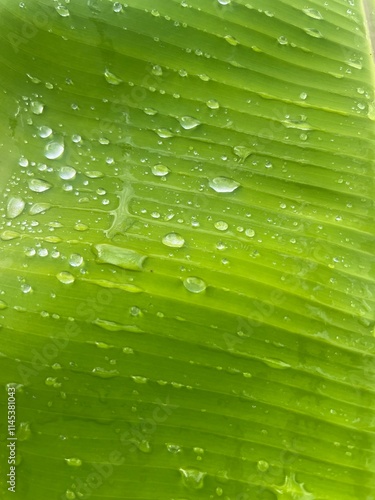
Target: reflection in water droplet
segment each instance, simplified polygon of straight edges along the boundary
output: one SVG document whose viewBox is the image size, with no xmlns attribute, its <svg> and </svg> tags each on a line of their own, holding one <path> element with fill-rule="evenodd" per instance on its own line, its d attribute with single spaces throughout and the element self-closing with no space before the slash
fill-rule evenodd
<svg viewBox="0 0 375 500">
<path fill-rule="evenodd" d="M 60 158 L 64 152 L 64 144 L 63 140 L 59 140 L 61 141 L 53 141 L 47 144 L 45 148 L 44 153 L 45 157 L 51 160 Z"/>
<path fill-rule="evenodd" d="M 231 2 L 231 0 L 218 0 L 218 3 L 221 5 L 229 5 Z"/>
<path fill-rule="evenodd" d="M 209 181 L 209 186 L 215 191 L 219 193 L 230 193 L 236 190 L 240 185 L 239 183 L 232 179 L 224 177 L 217 177 Z"/>
<path fill-rule="evenodd" d="M 211 109 L 219 109 L 220 105 L 218 101 L 214 99 L 211 99 L 206 102 L 207 107 Z"/>
<path fill-rule="evenodd" d="M 50 189 L 52 186 L 50 183 L 44 180 L 40 179 L 30 179 L 28 182 L 29 188 L 31 191 L 39 193 L 44 192 Z"/>
<path fill-rule="evenodd" d="M 107 69 L 105 69 L 104 74 L 104 76 L 107 82 L 112 85 L 118 85 L 122 83 L 123 81 Z"/>
<path fill-rule="evenodd" d="M 58 273 L 56 276 L 59 281 L 64 284 L 72 284 L 75 280 L 74 276 L 68 272 L 63 271 L 63 272 Z"/>
<path fill-rule="evenodd" d="M 59 177 L 64 180 L 70 180 L 75 178 L 77 172 L 76 171 L 73 167 L 67 166 L 63 166 L 62 168 L 61 166 L 59 173 Z"/>
<path fill-rule="evenodd" d="M 224 38 L 230 45 L 235 46 L 239 44 L 238 40 L 237 40 L 231 35 L 225 35 Z"/>
<path fill-rule="evenodd" d="M 207 286 L 205 282 L 201 279 L 197 277 L 187 277 L 183 282 L 184 285 L 187 290 L 193 293 L 199 293 L 203 292 L 206 288 Z"/>
<path fill-rule="evenodd" d="M 156 130 L 157 135 L 162 138 L 168 138 L 173 137 L 173 133 L 169 130 L 164 128 L 160 128 Z"/>
<path fill-rule="evenodd" d="M 25 203 L 23 199 L 18 197 L 11 197 L 8 202 L 7 205 L 7 217 L 13 219 L 19 216 L 23 211 L 25 207 Z"/>
<path fill-rule="evenodd" d="M 42 138 L 48 138 L 52 133 L 53 132 L 51 128 L 47 126 L 42 126 L 37 130 L 39 130 L 38 135 Z"/>
<path fill-rule="evenodd" d="M 255 231 L 253 229 L 249 228 L 248 229 L 247 228 L 245 232 L 246 236 L 247 236 L 251 238 L 252 237 L 254 237 L 255 233 Z"/>
<path fill-rule="evenodd" d="M 177 233 L 172 232 L 163 237 L 162 241 L 164 245 L 165 245 L 172 248 L 180 248 L 184 246 L 185 242 L 184 238 L 180 235 Z"/>
<path fill-rule="evenodd" d="M 288 39 L 284 36 L 279 36 L 277 40 L 280 45 L 288 45 Z"/>
<path fill-rule="evenodd" d="M 204 479 L 207 473 L 194 468 L 179 468 L 180 472 L 182 476 L 182 481 L 185 487 L 191 490 L 197 490 L 203 488 L 204 484 Z"/>
<path fill-rule="evenodd" d="M 93 247 L 93 251 L 97 257 L 97 262 L 101 263 L 114 265 L 124 269 L 135 271 L 141 271 L 143 267 L 143 264 L 147 257 L 133 250 L 108 244 L 98 244 Z"/>
<path fill-rule="evenodd" d="M 31 286 L 31 285 L 25 283 L 21 285 L 21 291 L 25 294 L 31 293 L 33 290 Z"/>
<path fill-rule="evenodd" d="M 183 116 L 179 118 L 179 121 L 182 127 L 186 130 L 190 130 L 195 128 L 199 126 L 201 123 L 200 121 L 190 116 Z"/>
<path fill-rule="evenodd" d="M 162 177 L 168 175 L 168 174 L 170 171 L 168 167 L 164 165 L 160 164 L 158 164 L 151 167 L 151 168 L 153 175 Z"/>
<path fill-rule="evenodd" d="M 30 215 L 34 215 L 45 212 L 46 211 L 50 209 L 52 205 L 48 203 L 37 203 L 32 205 L 29 211 Z"/>
<path fill-rule="evenodd" d="M 103 172 L 99 171 L 86 171 L 85 174 L 88 177 L 93 179 L 96 178 L 100 178 L 104 176 Z"/>
</svg>

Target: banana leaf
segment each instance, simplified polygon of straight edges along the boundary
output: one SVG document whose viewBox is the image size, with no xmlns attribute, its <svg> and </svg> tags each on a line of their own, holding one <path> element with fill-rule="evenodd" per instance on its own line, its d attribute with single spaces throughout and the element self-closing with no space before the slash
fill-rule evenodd
<svg viewBox="0 0 375 500">
<path fill-rule="evenodd" d="M 374 160 L 375 126 L 373 47 L 374 3 L 354 0 L 128 0 L 124 3 L 108 0 L 0 0 L 0 497 L 5 500 L 201 500 L 375 500 Z"/>
</svg>

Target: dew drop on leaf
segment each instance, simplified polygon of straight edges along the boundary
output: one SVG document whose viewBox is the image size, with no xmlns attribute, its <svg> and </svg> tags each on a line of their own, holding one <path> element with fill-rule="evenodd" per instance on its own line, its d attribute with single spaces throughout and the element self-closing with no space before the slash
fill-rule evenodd
<svg viewBox="0 0 375 500">
<path fill-rule="evenodd" d="M 221 231 L 224 231 L 228 229 L 228 224 L 224 221 L 220 221 L 222 220 L 215 222 L 214 227 L 215 225 L 215 228 Z"/>
<path fill-rule="evenodd" d="M 218 101 L 214 99 L 209 99 L 206 103 L 207 107 L 211 109 L 219 109 L 220 105 Z"/>
<path fill-rule="evenodd" d="M 7 217 L 13 219 L 19 216 L 23 211 L 25 207 L 25 202 L 22 198 L 16 197 L 11 197 L 8 202 L 7 205 Z"/>
<path fill-rule="evenodd" d="M 58 14 L 62 17 L 66 17 L 70 16 L 70 13 L 67 7 L 63 5 L 60 4 L 55 7 L 55 8 Z"/>
<path fill-rule="evenodd" d="M 239 183 L 232 179 L 225 177 L 217 177 L 209 181 L 209 185 L 215 192 L 222 193 L 230 193 L 236 190 L 240 185 Z"/>
<path fill-rule="evenodd" d="M 183 116 L 179 118 L 179 121 L 181 125 L 185 130 L 189 130 L 193 129 L 197 127 L 201 124 L 201 122 L 195 118 L 194 118 L 190 116 Z"/>
<path fill-rule="evenodd" d="M 48 182 L 44 180 L 40 179 L 30 179 L 28 183 L 29 187 L 31 191 L 39 193 L 44 192 L 50 189 L 51 189 L 52 185 Z"/>
<path fill-rule="evenodd" d="M 73 275 L 68 272 L 63 271 L 63 272 L 58 273 L 56 276 L 59 281 L 64 284 L 70 284 L 74 283 L 75 279 Z"/>
<path fill-rule="evenodd" d="M 112 85 L 118 85 L 122 83 L 123 81 L 114 74 L 112 73 L 107 69 L 105 69 L 104 74 L 104 76 L 107 82 Z"/>
<path fill-rule="evenodd" d="M 179 468 L 182 477 L 182 481 L 185 487 L 191 490 L 195 490 L 202 489 L 204 485 L 204 479 L 207 474 L 206 472 L 203 472 L 195 468 Z"/>
<path fill-rule="evenodd" d="M 32 101 L 30 107 L 31 110 L 33 114 L 38 115 L 42 114 L 44 109 L 44 105 L 41 102 L 37 101 Z"/>
<path fill-rule="evenodd" d="M 304 28 L 304 30 L 308 35 L 313 37 L 316 38 L 323 38 L 323 36 L 321 32 L 318 29 L 314 28 Z"/>
<path fill-rule="evenodd" d="M 70 255 L 69 260 L 69 262 L 70 266 L 74 267 L 78 267 L 82 265 L 84 261 L 83 257 L 79 254 L 75 254 L 77 253 Z"/>
<path fill-rule="evenodd" d="M 162 240 L 163 244 L 169 247 L 174 248 L 180 248 L 184 246 L 185 242 L 184 238 L 179 234 L 174 232 L 171 232 L 164 236 Z"/>
<path fill-rule="evenodd" d="M 192 293 L 199 293 L 203 292 L 206 288 L 207 286 L 204 280 L 201 279 L 197 277 L 187 277 L 183 282 L 184 285 L 187 290 Z"/>
<path fill-rule="evenodd" d="M 82 461 L 80 459 L 76 458 L 72 457 L 74 458 L 66 458 L 65 461 L 67 464 L 68 465 L 72 467 L 80 467 L 82 465 Z"/>
<path fill-rule="evenodd" d="M 75 178 L 77 172 L 76 171 L 73 167 L 67 166 L 63 166 L 62 168 L 61 166 L 59 173 L 59 177 L 64 180 L 70 180 Z"/>
<path fill-rule="evenodd" d="M 38 130 L 38 135 L 42 138 L 48 138 L 52 133 L 53 132 L 51 128 L 47 126 L 40 126 Z"/>
<path fill-rule="evenodd" d="M 323 17 L 321 13 L 317 10 L 312 8 L 304 8 L 303 11 L 305 14 L 311 18 L 319 20 L 323 19 Z"/>
<path fill-rule="evenodd" d="M 156 176 L 163 177 L 169 174 L 170 171 L 168 167 L 164 165 L 160 164 L 157 164 L 151 167 L 152 174 Z"/>
<path fill-rule="evenodd" d="M 64 152 L 64 143 L 61 139 L 61 141 L 52 141 L 46 145 L 44 152 L 44 154 L 46 158 L 51 160 L 60 158 Z"/>
</svg>

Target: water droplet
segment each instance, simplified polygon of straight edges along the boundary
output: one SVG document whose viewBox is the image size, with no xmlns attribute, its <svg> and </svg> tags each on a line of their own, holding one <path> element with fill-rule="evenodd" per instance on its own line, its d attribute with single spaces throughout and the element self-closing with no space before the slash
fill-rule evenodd
<svg viewBox="0 0 375 500">
<path fill-rule="evenodd" d="M 70 284 L 74 283 L 75 279 L 73 275 L 68 272 L 63 271 L 63 272 L 58 273 L 56 276 L 59 281 L 64 284 Z"/>
<path fill-rule="evenodd" d="M 123 8 L 121 3 L 117 2 L 114 2 L 113 7 L 113 11 L 117 13 L 121 12 Z"/>
<path fill-rule="evenodd" d="M 29 212 L 30 215 L 36 215 L 40 213 L 42 213 L 50 209 L 52 205 L 48 203 L 35 203 L 37 204 L 33 204 L 30 209 Z"/>
<path fill-rule="evenodd" d="M 29 422 L 21 422 L 18 429 L 17 433 L 17 437 L 18 441 L 26 441 L 30 438 L 31 434 L 31 431 Z"/>
<path fill-rule="evenodd" d="M 66 489 L 65 495 L 67 500 L 76 500 L 76 496 L 74 492 L 73 491 L 68 489 L 67 491 Z"/>
<path fill-rule="evenodd" d="M 284 36 L 279 36 L 277 40 L 280 45 L 288 45 L 288 39 Z"/>
<path fill-rule="evenodd" d="M 19 216 L 23 211 L 25 207 L 25 203 L 23 199 L 18 197 L 11 197 L 8 202 L 7 205 L 7 217 L 13 219 Z"/>
<path fill-rule="evenodd" d="M 27 158 L 21 157 L 18 162 L 21 167 L 26 167 L 29 165 L 29 161 L 26 159 Z"/>
<path fill-rule="evenodd" d="M 262 472 L 266 472 L 269 468 L 269 463 L 263 460 L 259 460 L 257 464 L 257 466 L 258 470 Z"/>
<path fill-rule="evenodd" d="M 206 290 L 207 285 L 206 284 L 203 280 L 197 277 L 187 277 L 183 282 L 183 283 L 185 287 L 189 292 L 196 293 L 200 293 Z"/>
<path fill-rule="evenodd" d="M 204 485 L 204 479 L 207 473 L 194 468 L 179 468 L 180 472 L 182 476 L 182 481 L 185 487 L 189 489 L 194 490 L 202 489 Z"/>
<path fill-rule="evenodd" d="M 313 37 L 316 38 L 323 38 L 323 36 L 321 32 L 318 29 L 314 28 L 304 28 L 304 30 L 308 35 Z"/>
<path fill-rule="evenodd" d="M 231 2 L 231 0 L 218 0 L 218 3 L 221 5 L 229 5 Z"/>
<path fill-rule="evenodd" d="M 38 135 L 42 138 L 47 138 L 51 135 L 53 131 L 50 127 L 46 126 L 42 126 L 37 130 L 39 130 Z"/>
<path fill-rule="evenodd" d="M 105 69 L 104 74 L 104 76 L 107 82 L 112 85 L 118 85 L 122 83 L 124 81 L 122 80 L 112 73 L 107 69 Z"/>
<path fill-rule="evenodd" d="M 177 233 L 172 232 L 163 237 L 162 241 L 164 245 L 165 245 L 172 248 L 180 248 L 184 246 L 185 242 L 184 238 L 179 234 Z"/>
<path fill-rule="evenodd" d="M 173 137 L 173 133 L 169 130 L 164 128 L 160 128 L 156 130 L 157 135 L 162 138 L 169 138 Z"/>
<path fill-rule="evenodd" d="M 224 38 L 230 45 L 235 46 L 239 44 L 238 40 L 231 35 L 225 35 Z"/>
<path fill-rule="evenodd" d="M 87 177 L 92 179 L 101 178 L 104 176 L 103 172 L 99 171 L 86 171 L 85 174 Z"/>
<path fill-rule="evenodd" d="M 146 384 L 147 382 L 147 378 L 142 376 L 132 376 L 131 378 L 133 379 L 135 383 L 142 384 Z"/>
<path fill-rule="evenodd" d="M 14 231 L 8 230 L 4 230 L 1 234 L 1 238 L 3 241 L 7 241 L 15 239 L 20 237 L 20 234 Z"/>
<path fill-rule="evenodd" d="M 27 294 L 32 292 L 33 290 L 31 286 L 31 285 L 24 283 L 21 285 L 21 289 L 22 293 Z"/>
<path fill-rule="evenodd" d="M 80 467 L 82 465 L 82 461 L 80 459 L 76 458 L 66 458 L 65 461 L 67 464 L 68 465 L 72 467 Z"/>
<path fill-rule="evenodd" d="M 247 230 L 246 228 L 245 235 L 251 238 L 255 236 L 255 231 L 253 229 L 249 228 Z"/>
<path fill-rule="evenodd" d="M 167 176 L 170 171 L 168 167 L 164 165 L 160 164 L 158 164 L 151 167 L 151 172 L 152 170 L 153 175 L 161 177 Z"/>
<path fill-rule="evenodd" d="M 40 179 L 30 179 L 28 182 L 29 188 L 31 191 L 39 193 L 44 192 L 50 189 L 52 186 L 50 183 L 44 180 Z"/>
<path fill-rule="evenodd" d="M 224 221 L 216 221 L 214 225 L 216 229 L 221 230 L 219 231 L 224 231 L 228 229 L 228 224 Z"/>
<path fill-rule="evenodd" d="M 112 378 L 120 375 L 121 374 L 117 371 L 119 370 L 108 370 L 100 367 L 96 367 L 92 370 L 92 374 L 98 377 L 105 379 Z"/>
<path fill-rule="evenodd" d="M 93 250 L 97 257 L 97 262 L 114 265 L 124 269 L 136 271 L 141 271 L 143 267 L 144 262 L 147 257 L 133 250 L 108 244 L 98 244 L 93 247 Z"/>
<path fill-rule="evenodd" d="M 315 496 L 307 491 L 304 487 L 304 483 L 300 483 L 296 480 L 294 472 L 289 474 L 285 477 L 285 481 L 283 485 L 279 487 L 275 486 L 272 489 L 277 493 L 278 500 L 282 500 L 288 498 L 296 498 L 306 500 L 315 500 Z"/>
<path fill-rule="evenodd" d="M 232 179 L 225 177 L 217 177 L 209 181 L 209 185 L 215 192 L 222 193 L 230 193 L 236 190 L 240 185 L 239 183 Z"/>
<path fill-rule="evenodd" d="M 57 5 L 55 8 L 58 14 L 62 17 L 66 17 L 70 16 L 70 13 L 67 7 L 63 5 Z"/>
<path fill-rule="evenodd" d="M 156 65 L 155 64 L 152 68 L 151 73 L 156 76 L 161 76 L 163 75 L 163 71 L 161 67 L 162 66 Z"/>
<path fill-rule="evenodd" d="M 245 146 L 235 146 L 233 149 L 235 155 L 239 157 L 240 158 L 242 162 L 246 160 L 246 158 L 250 156 L 252 152 L 252 150 Z"/>
<path fill-rule="evenodd" d="M 70 266 L 74 267 L 78 267 L 82 265 L 84 261 L 83 257 L 81 255 L 77 254 L 72 254 L 71 256 L 70 254 L 69 262 Z"/>
<path fill-rule="evenodd" d="M 75 178 L 77 172 L 76 171 L 73 167 L 67 166 L 63 166 L 62 168 L 61 166 L 59 173 L 59 177 L 64 180 L 70 180 Z"/>
<path fill-rule="evenodd" d="M 74 229 L 81 232 L 88 230 L 90 228 L 87 225 L 79 222 L 78 222 L 74 225 Z"/>
<path fill-rule="evenodd" d="M 39 115 L 43 113 L 44 107 L 44 106 L 41 102 L 37 101 L 32 101 L 30 107 L 31 110 L 33 114 Z"/>
<path fill-rule="evenodd" d="M 220 105 L 218 101 L 214 99 L 211 99 L 206 102 L 207 107 L 211 109 L 219 109 Z"/>
<path fill-rule="evenodd" d="M 3 310 L 7 308 L 9 306 L 2 300 L 0 300 L 0 310 Z"/>
<path fill-rule="evenodd" d="M 305 92 L 302 92 L 299 97 L 300 97 L 301 100 L 306 100 L 308 96 L 309 95 Z"/>
<path fill-rule="evenodd" d="M 197 127 L 201 124 L 201 122 L 195 118 L 194 118 L 190 116 L 183 116 L 179 118 L 179 121 L 181 125 L 185 130 L 189 130 L 193 129 Z"/>
<path fill-rule="evenodd" d="M 275 358 L 263 358 L 262 360 L 265 364 L 271 368 L 278 369 L 287 369 L 291 367 L 291 365 L 280 360 Z"/>
<path fill-rule="evenodd" d="M 63 140 L 59 140 L 61 141 L 52 141 L 46 145 L 44 152 L 45 157 L 51 160 L 60 158 L 64 152 L 64 144 Z"/>
<path fill-rule="evenodd" d="M 320 20 L 324 18 L 323 17 L 321 13 L 317 10 L 312 8 L 304 8 L 303 11 L 306 15 L 314 19 Z"/>
</svg>

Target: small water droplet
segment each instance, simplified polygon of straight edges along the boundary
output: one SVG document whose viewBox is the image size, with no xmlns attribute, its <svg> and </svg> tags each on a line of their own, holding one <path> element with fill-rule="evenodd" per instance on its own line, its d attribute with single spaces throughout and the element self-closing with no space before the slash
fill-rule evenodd
<svg viewBox="0 0 375 500">
<path fill-rule="evenodd" d="M 181 125 L 185 130 L 189 130 L 193 129 L 197 127 L 201 124 L 201 122 L 195 118 L 194 118 L 190 116 L 183 116 L 179 118 L 179 121 Z"/>
<path fill-rule="evenodd" d="M 38 130 L 38 135 L 42 138 L 46 138 L 50 137 L 53 131 L 50 127 L 46 126 L 40 126 Z"/>
<path fill-rule="evenodd" d="M 64 152 L 64 144 L 63 140 L 59 140 L 61 141 L 52 141 L 47 144 L 45 148 L 44 153 L 45 157 L 51 160 L 60 158 Z"/>
<path fill-rule="evenodd" d="M 25 203 L 23 199 L 18 197 L 12 197 L 8 200 L 7 207 L 7 217 L 13 219 L 19 216 L 23 211 L 25 207 Z"/>
<path fill-rule="evenodd" d="M 162 164 L 157 164 L 151 167 L 152 174 L 156 176 L 163 177 L 167 175 L 170 171 L 168 167 Z"/>
<path fill-rule="evenodd" d="M 98 244 L 93 247 L 93 250 L 97 257 L 97 262 L 107 264 L 111 264 L 127 270 L 140 271 L 142 270 L 144 261 L 147 257 L 133 250 L 108 244 Z"/>
<path fill-rule="evenodd" d="M 31 191 L 39 193 L 44 192 L 50 189 L 51 189 L 52 185 L 48 182 L 44 180 L 40 179 L 30 179 L 28 182 L 29 188 Z"/>
<path fill-rule="evenodd" d="M 86 171 L 85 174 L 87 177 L 92 179 L 101 178 L 104 176 L 103 172 L 99 171 Z"/>
<path fill-rule="evenodd" d="M 74 492 L 73 491 L 68 489 L 67 491 L 66 489 L 65 495 L 67 500 L 76 500 L 76 496 Z"/>
<path fill-rule="evenodd" d="M 169 233 L 163 237 L 162 241 L 164 245 L 165 245 L 172 248 L 180 248 L 184 246 L 185 242 L 184 238 L 179 234 L 177 233 L 171 232 L 173 233 Z"/>
<path fill-rule="evenodd" d="M 235 146 L 233 149 L 234 154 L 240 158 L 241 162 L 245 161 L 247 157 L 248 157 L 251 155 L 252 151 L 251 149 L 245 146 Z"/>
<path fill-rule="evenodd" d="M 263 460 L 259 460 L 257 464 L 257 466 L 258 470 L 262 472 L 266 472 L 269 468 L 269 463 Z"/>
<path fill-rule="evenodd" d="M 206 103 L 207 107 L 211 109 L 219 109 L 220 105 L 218 101 L 214 99 L 209 99 Z"/>
<path fill-rule="evenodd" d="M 245 235 L 251 238 L 255 236 L 255 231 L 253 229 L 249 228 L 245 230 Z"/>
<path fill-rule="evenodd" d="M 107 69 L 105 69 L 104 74 L 104 76 L 107 82 L 112 85 L 118 85 L 122 83 L 123 81 L 114 74 L 112 73 Z"/>
<path fill-rule="evenodd" d="M 113 11 L 117 13 L 121 12 L 123 9 L 122 4 L 118 2 L 114 2 L 113 7 Z"/>
<path fill-rule="evenodd" d="M 24 168 L 29 166 L 29 162 L 25 157 L 21 157 L 18 162 L 20 166 Z"/>
<path fill-rule="evenodd" d="M 197 277 L 187 277 L 183 282 L 183 283 L 185 287 L 189 292 L 196 293 L 200 293 L 206 290 L 207 285 L 206 285 L 205 281 Z"/>
<path fill-rule="evenodd" d="M 160 128 L 156 130 L 157 135 L 162 138 L 169 138 L 173 137 L 173 133 L 169 130 L 164 128 Z"/>
<path fill-rule="evenodd" d="M 75 178 L 77 172 L 76 171 L 73 167 L 67 166 L 63 166 L 62 168 L 61 166 L 59 173 L 59 177 L 64 180 L 70 180 Z"/>
<path fill-rule="evenodd" d="M 21 285 L 21 289 L 22 293 L 27 294 L 32 292 L 33 290 L 31 286 L 31 285 L 24 283 Z"/>
<path fill-rule="evenodd" d="M 0 310 L 3 310 L 7 308 L 9 306 L 2 300 L 0 300 Z"/>
<path fill-rule="evenodd" d="M 218 3 L 221 5 L 229 5 L 231 2 L 231 0 L 218 0 Z"/>
<path fill-rule="evenodd" d="M 308 96 L 309 95 L 305 92 L 302 92 L 299 97 L 300 97 L 301 100 L 306 100 Z"/>
<path fill-rule="evenodd" d="M 66 458 L 65 461 L 66 462 L 68 466 L 75 467 L 80 467 L 82 464 L 82 460 L 81 460 L 77 458 Z"/>
<path fill-rule="evenodd" d="M 29 210 L 29 214 L 32 215 L 36 215 L 40 213 L 42 213 L 50 209 L 52 205 L 48 203 L 35 203 L 37 204 L 33 204 Z"/>
<path fill-rule="evenodd" d="M 58 273 L 56 276 L 59 281 L 64 284 L 70 284 L 74 283 L 75 279 L 75 277 L 71 274 L 68 272 L 63 271 L 63 272 Z"/>
<path fill-rule="evenodd" d="M 215 192 L 222 193 L 230 193 L 236 190 L 240 185 L 239 183 L 232 179 L 225 177 L 217 177 L 209 181 L 209 185 Z"/>
</svg>

